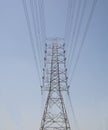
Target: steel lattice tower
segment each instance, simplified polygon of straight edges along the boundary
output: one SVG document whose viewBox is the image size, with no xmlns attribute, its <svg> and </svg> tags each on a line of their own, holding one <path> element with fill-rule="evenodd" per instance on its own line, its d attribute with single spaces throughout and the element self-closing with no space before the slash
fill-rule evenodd
<svg viewBox="0 0 108 130">
<path fill-rule="evenodd" d="M 68 91 L 67 78 L 67 74 L 65 53 L 65 48 L 64 44 L 59 42 L 61 40 L 57 38 L 55 39 L 53 39 L 51 44 L 46 44 L 45 49 L 44 67 L 43 72 L 44 76 L 43 77 L 43 82 L 42 91 L 48 91 L 47 102 L 46 100 L 45 107 L 42 119 L 41 124 L 40 130 L 71 130 L 67 114 L 63 98 L 62 91 Z"/>
</svg>

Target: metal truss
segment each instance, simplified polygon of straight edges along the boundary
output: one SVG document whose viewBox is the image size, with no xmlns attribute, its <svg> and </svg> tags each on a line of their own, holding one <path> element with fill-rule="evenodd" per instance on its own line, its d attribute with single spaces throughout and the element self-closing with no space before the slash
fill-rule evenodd
<svg viewBox="0 0 108 130">
<path fill-rule="evenodd" d="M 46 44 L 45 47 L 46 48 L 45 51 L 44 66 L 45 66 L 43 70 L 43 82 L 42 91 L 48 91 L 47 101 L 46 102 L 44 111 L 42 119 L 41 124 L 40 130 L 71 130 L 67 114 L 63 98 L 62 93 L 62 91 L 68 91 L 67 78 L 67 71 L 65 61 L 66 63 L 65 53 L 64 44 L 60 43 L 55 39 L 51 44 Z"/>
</svg>

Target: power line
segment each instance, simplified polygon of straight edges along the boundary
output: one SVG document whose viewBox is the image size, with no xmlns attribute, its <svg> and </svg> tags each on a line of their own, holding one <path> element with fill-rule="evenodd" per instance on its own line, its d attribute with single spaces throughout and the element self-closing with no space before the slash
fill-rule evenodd
<svg viewBox="0 0 108 130">
<path fill-rule="evenodd" d="M 23 4 L 24 11 L 25 13 L 24 12 L 26 19 L 28 29 L 31 42 L 31 45 L 33 53 L 35 63 L 36 67 L 37 73 L 39 76 L 38 78 L 41 84 L 40 72 L 39 74 L 39 68 L 37 60 L 37 57 L 35 49 L 33 37 L 31 28 L 29 15 L 28 12 L 26 0 L 22 0 Z"/>
<path fill-rule="evenodd" d="M 68 1 L 67 4 L 67 11 L 66 18 L 65 29 L 64 38 L 67 42 L 67 38 L 68 34 L 67 35 L 69 27 L 69 23 L 71 15 L 72 10 L 71 12 L 72 8 L 73 10 L 72 4 L 73 6 L 72 1 L 73 0 L 66 0 Z"/>
<path fill-rule="evenodd" d="M 76 34 L 75 41 L 74 42 L 72 50 L 73 49 L 72 53 L 70 53 L 70 58 L 71 56 L 70 63 L 74 62 L 73 61 L 74 57 L 76 48 L 78 43 L 78 39 L 79 37 L 80 31 L 82 24 L 83 19 L 86 7 L 87 1 L 88 0 L 84 0 L 84 3 L 82 9 L 80 18 L 78 28 Z M 70 71 L 72 69 L 72 65 L 70 64 Z"/>
<path fill-rule="evenodd" d="M 36 0 L 34 0 L 35 13 L 36 13 L 36 15 L 38 18 L 37 24 L 38 24 L 38 33 L 39 34 L 38 37 L 39 37 L 40 44 L 39 45 L 40 45 L 40 47 L 41 48 L 40 51 L 41 51 L 41 55 L 42 55 L 42 57 L 44 57 L 44 54 L 43 53 L 44 51 L 43 51 L 44 49 L 43 49 L 43 45 L 45 45 L 43 44 L 45 41 L 46 32 L 45 29 L 42 29 L 45 28 L 45 25 L 44 24 L 42 24 L 42 21 L 44 23 L 45 20 L 44 20 L 44 17 L 42 15 L 44 15 L 44 10 L 42 9 L 44 5 L 42 4 L 43 3 L 43 1 L 41 1 L 41 4 L 40 1 L 36 1 Z M 41 6 L 41 7 L 40 6 Z M 43 11 L 42 11 L 43 10 Z M 42 12 L 43 12 L 43 13 Z M 42 19 L 43 18 L 43 19 Z M 44 27 L 43 27 L 44 26 Z"/>
<path fill-rule="evenodd" d="M 71 84 L 75 71 L 80 57 L 81 51 L 83 47 L 87 33 L 90 25 L 90 23 L 92 19 L 93 14 L 96 6 L 97 0 L 94 0 L 93 2 L 91 11 L 88 19 L 84 33 L 82 41 L 80 45 L 78 53 L 75 64 L 74 65 L 73 70 L 70 77 L 71 79 L 70 80 L 70 84 Z"/>
<path fill-rule="evenodd" d="M 42 38 L 44 40 L 46 39 L 46 27 L 45 27 L 45 9 L 44 6 L 46 6 L 44 5 L 44 0 L 37 0 L 40 1 L 38 2 L 39 3 L 39 11 L 40 11 L 40 23 L 41 23 L 41 29 L 42 29 L 41 31 L 42 31 L 42 36 L 43 38 Z M 40 3 L 39 2 L 40 2 Z"/>
<path fill-rule="evenodd" d="M 40 24 L 41 34 L 41 46 L 44 47 L 46 38 L 46 33 L 45 20 L 45 14 L 44 9 L 45 11 L 44 6 L 44 0 L 38 0 L 39 14 L 40 18 L 39 16 L 40 20 Z M 44 48 L 42 49 L 44 50 Z M 44 52 L 45 51 L 43 51 L 43 52 Z M 44 54 L 43 55 L 44 57 Z"/>
<path fill-rule="evenodd" d="M 71 61 L 70 59 L 72 55 L 69 55 L 73 53 L 69 53 L 73 51 L 72 50 L 74 45 L 74 40 L 75 34 L 77 30 L 76 27 L 77 29 L 77 25 L 80 12 L 81 6 L 81 4 L 82 0 L 79 0 L 78 3 L 76 14 L 75 20 L 75 24 L 73 30 L 72 36 L 71 41 L 72 39 L 70 46 L 69 50 L 70 49 L 69 51 L 68 58 L 69 56 L 68 61 L 70 60 Z"/>
<path fill-rule="evenodd" d="M 66 13 L 68 13 L 67 16 L 67 21 L 66 26 L 67 28 L 65 30 L 65 40 L 67 41 L 67 45 L 66 43 L 67 48 L 71 49 L 70 48 L 70 45 L 68 43 L 70 39 L 70 36 L 73 26 L 75 14 L 76 2 L 77 1 L 72 0 L 72 2 L 70 1 L 69 5 L 70 3 L 70 7 L 68 4 L 69 8 L 68 11 L 71 11 Z M 69 16 L 69 14 L 70 14 L 70 15 Z M 66 40 L 66 39 L 67 39 L 68 40 Z"/>
<path fill-rule="evenodd" d="M 71 111 L 73 116 L 73 120 L 76 126 L 77 130 L 81 130 L 79 128 L 79 125 L 76 117 L 72 103 L 72 101 L 70 95 L 71 94 L 67 94 L 70 105 Z"/>
<path fill-rule="evenodd" d="M 33 21 L 34 29 L 35 36 L 36 42 L 36 51 L 37 51 L 39 55 L 38 60 L 40 63 L 41 68 L 42 68 L 41 64 L 42 66 L 42 62 L 41 58 L 42 60 L 42 54 L 41 56 L 42 52 L 41 54 L 42 50 L 39 45 L 39 42 L 41 41 L 39 41 L 37 29 L 39 25 L 35 23 L 38 23 L 38 16 L 36 15 L 37 13 L 37 11 L 34 11 L 34 4 L 32 0 L 30 2 L 30 7 Z M 36 21 L 35 16 L 35 14 L 37 19 Z M 36 14 L 33 13 L 36 12 Z M 41 71 L 42 71 L 42 70 L 41 69 Z"/>
</svg>

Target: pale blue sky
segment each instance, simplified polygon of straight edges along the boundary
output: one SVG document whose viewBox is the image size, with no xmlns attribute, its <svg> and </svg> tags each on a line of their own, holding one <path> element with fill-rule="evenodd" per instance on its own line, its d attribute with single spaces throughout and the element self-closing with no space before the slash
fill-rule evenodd
<svg viewBox="0 0 108 130">
<path fill-rule="evenodd" d="M 41 118 L 42 109 L 41 104 L 41 99 L 40 84 L 38 80 L 36 71 L 28 32 L 25 17 L 23 8 L 21 0 L 0 0 L 0 130 L 34 130 L 39 129 Z M 80 57 L 71 86 L 70 91 L 71 97 L 73 104 L 74 110 L 81 130 L 102 130 L 108 129 L 108 66 L 108 0 L 98 0 L 96 7 L 84 45 Z M 48 37 L 54 37 L 56 36 L 63 37 L 64 33 L 64 25 L 65 21 L 67 4 L 66 0 L 45 0 L 45 7 L 46 29 Z M 87 0 L 89 4 L 90 1 L 91 0 Z"/>
</svg>

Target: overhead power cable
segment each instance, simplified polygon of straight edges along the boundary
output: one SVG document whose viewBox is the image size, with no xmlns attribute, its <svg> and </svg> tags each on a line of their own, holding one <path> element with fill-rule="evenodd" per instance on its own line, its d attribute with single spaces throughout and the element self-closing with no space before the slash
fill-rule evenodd
<svg viewBox="0 0 108 130">
<path fill-rule="evenodd" d="M 82 24 L 83 18 L 84 16 L 87 3 L 87 0 L 84 0 L 83 4 L 84 3 L 81 11 L 81 15 L 79 21 L 78 28 L 76 34 L 75 41 L 74 39 L 73 43 L 74 41 L 72 51 L 70 54 L 71 59 L 70 57 L 70 63 L 72 63 L 73 63 L 73 61 L 75 53 L 76 48 L 78 43 L 78 39 L 79 37 L 80 31 Z M 69 69 L 70 71 L 72 69 L 72 65 L 70 64 Z"/>
<path fill-rule="evenodd" d="M 33 0 L 30 0 L 30 7 L 33 21 L 34 29 L 35 38 L 36 42 L 35 40 L 36 50 L 36 52 L 38 52 L 39 57 L 38 55 L 38 60 L 40 64 L 40 65 L 42 69 L 42 49 L 41 49 L 39 37 L 38 32 L 38 25 L 39 27 L 38 22 L 39 22 L 38 19 L 39 19 L 37 14 L 37 10 L 34 10 L 34 4 Z M 35 12 L 35 13 L 34 14 L 34 12 Z M 36 17 L 36 18 L 35 19 L 35 17 Z"/>
<path fill-rule="evenodd" d="M 68 61 L 72 61 L 69 59 L 71 59 L 71 55 L 69 54 L 71 54 L 73 49 L 74 43 L 75 34 L 77 30 L 77 26 L 80 13 L 81 5 L 82 0 L 79 0 L 78 3 L 77 9 L 76 12 L 75 22 L 74 27 L 72 33 L 71 39 L 71 43 L 69 48 Z"/>
<path fill-rule="evenodd" d="M 37 75 L 39 75 L 38 78 L 41 84 L 41 81 L 39 69 L 37 57 L 36 53 L 35 48 L 33 37 L 31 28 L 29 15 L 28 12 L 26 0 L 22 0 L 23 4 L 24 11 L 26 19 L 28 29 L 31 42 L 31 45 L 33 53 L 35 64 L 37 72 Z"/>
<path fill-rule="evenodd" d="M 41 29 L 42 38 L 42 42 L 46 40 L 46 32 L 45 19 L 45 10 L 44 5 L 45 7 L 44 3 L 44 0 L 38 0 L 39 9 L 40 13 L 40 17 Z"/>
<path fill-rule="evenodd" d="M 78 130 L 80 130 L 78 122 L 76 117 L 72 103 L 72 101 L 69 93 L 67 94 L 70 106 L 73 117 L 73 120 L 77 129 Z"/>
<path fill-rule="evenodd" d="M 67 38 L 68 34 L 66 33 L 68 33 L 69 25 L 71 14 L 72 10 L 71 12 L 72 8 L 72 4 L 73 6 L 72 1 L 73 0 L 67 0 L 67 10 L 66 19 L 65 28 L 64 37 L 66 44 L 67 42 Z"/>
<path fill-rule="evenodd" d="M 44 54 L 44 46 L 46 38 L 46 34 L 45 23 L 44 8 L 44 4 L 43 0 L 34 0 L 34 4 L 35 10 L 34 9 L 35 13 L 36 17 L 37 15 L 36 22 L 37 20 L 37 24 L 38 36 L 40 49 L 38 50 L 41 51 L 41 54 L 43 58 L 44 56 L 43 52 Z M 37 19 L 38 17 L 38 21 Z"/>
<path fill-rule="evenodd" d="M 66 28 L 65 31 L 65 41 L 67 42 L 66 45 L 67 49 L 71 48 L 70 47 L 69 41 L 70 39 L 70 35 L 73 27 L 75 14 L 76 4 L 77 6 L 76 1 L 77 0 L 73 1 L 75 0 L 70 1 L 72 0 L 69 1 L 71 2 L 67 3 L 71 5 L 69 6 L 68 4 L 69 7 L 70 8 L 66 11 L 68 11 L 67 14 L 68 12 L 67 17 L 67 21 L 65 27 Z"/>
<path fill-rule="evenodd" d="M 73 69 L 73 70 L 70 77 L 70 85 L 71 83 L 72 82 L 75 71 L 80 57 L 81 51 L 83 47 L 85 40 L 85 39 L 87 35 L 88 30 L 90 25 L 90 23 L 92 19 L 93 14 L 97 3 L 97 0 L 94 0 L 92 6 L 90 14 L 86 25 L 83 37 L 81 42 L 77 56 Z"/>
<path fill-rule="evenodd" d="M 40 15 L 41 9 L 39 9 L 38 2 L 38 0 L 34 0 L 34 9 L 35 7 L 34 12 L 36 19 L 35 17 L 37 24 L 37 28 L 38 38 L 39 42 L 38 40 L 39 44 L 38 44 L 40 48 L 40 50 L 39 48 L 40 54 L 42 57 L 43 59 L 44 55 L 43 52 L 44 52 L 42 38 L 42 32 L 41 25 L 40 20 L 41 22 L 40 18 L 41 16 Z M 42 59 L 41 60 L 42 62 Z M 42 63 L 42 65 L 43 65 L 43 64 Z"/>
</svg>

